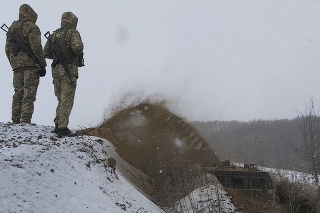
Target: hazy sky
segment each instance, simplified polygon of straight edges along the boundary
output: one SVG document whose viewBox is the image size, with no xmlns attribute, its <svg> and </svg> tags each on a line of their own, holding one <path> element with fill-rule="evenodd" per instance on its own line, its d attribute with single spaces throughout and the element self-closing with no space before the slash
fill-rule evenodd
<svg viewBox="0 0 320 213">
<path fill-rule="evenodd" d="M 38 14 L 38 25 L 43 33 L 59 28 L 61 14 L 66 11 L 73 11 L 79 18 L 78 27 L 85 45 L 85 67 L 80 69 L 78 84 L 74 107 L 70 119 L 70 127 L 97 125 L 105 116 L 110 116 L 110 109 L 124 100 L 133 102 L 149 97 L 168 100 L 170 109 L 190 120 L 237 120 L 246 121 L 256 119 L 279 119 L 296 117 L 296 110 L 302 110 L 311 96 L 318 105 L 320 97 L 320 1 L 314 0 L 146 0 L 119 0 L 65 1 L 61 0 L 49 1 L 38 0 L 22 1 L 13 0 L 6 3 L 0 14 L 0 21 L 10 25 L 18 16 L 19 6 L 23 3 L 29 3 Z M 54 95 L 50 67 L 51 61 L 48 60 L 47 76 L 41 79 L 32 122 L 52 126 L 57 102 Z M 11 101 L 13 93 L 12 80 L 12 72 L 4 52 L 5 40 L 5 33 L 0 33 L 0 63 L 1 67 L 0 98 L 0 121 L 6 122 L 11 120 Z M 46 43 L 43 36 L 42 43 Z"/>
</svg>

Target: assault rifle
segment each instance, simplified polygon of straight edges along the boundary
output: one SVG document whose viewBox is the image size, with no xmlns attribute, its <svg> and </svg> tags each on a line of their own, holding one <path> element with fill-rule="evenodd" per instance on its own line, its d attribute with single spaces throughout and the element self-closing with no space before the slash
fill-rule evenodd
<svg viewBox="0 0 320 213">
<path fill-rule="evenodd" d="M 79 57 L 78 60 L 79 65 L 77 66 L 81 67 L 85 66 L 84 59 L 84 53 L 83 52 L 77 57 Z"/>
<path fill-rule="evenodd" d="M 54 69 L 58 63 L 60 63 L 62 64 L 69 79 L 71 84 L 75 87 L 76 87 L 76 81 L 73 81 L 71 77 L 70 72 L 68 68 L 67 64 L 60 47 L 57 43 L 51 41 L 49 37 L 51 35 L 49 31 L 47 31 L 44 35 L 47 39 L 50 42 L 52 51 L 54 52 L 55 58 L 52 63 L 51 65 Z"/>
<path fill-rule="evenodd" d="M 39 65 L 38 61 L 37 60 L 29 46 L 22 41 L 20 37 L 16 34 L 12 32 L 9 32 L 9 30 L 8 26 L 4 23 L 1 27 L 2 30 L 10 34 L 10 42 L 16 43 L 14 44 L 14 52 L 13 54 L 16 56 L 17 55 L 19 51 L 23 51 L 32 59 L 36 66 L 38 71 L 41 71 L 42 69 Z"/>
</svg>

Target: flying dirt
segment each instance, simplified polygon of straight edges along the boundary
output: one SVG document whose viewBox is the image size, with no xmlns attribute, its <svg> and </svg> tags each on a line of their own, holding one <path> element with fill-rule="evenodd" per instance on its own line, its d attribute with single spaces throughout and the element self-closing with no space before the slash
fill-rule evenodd
<svg viewBox="0 0 320 213">
<path fill-rule="evenodd" d="M 114 144 L 119 155 L 130 164 L 138 168 L 144 172 L 158 172 L 163 164 L 178 157 L 182 157 L 191 162 L 209 166 L 220 164 L 221 162 L 195 128 L 190 125 L 181 118 L 168 111 L 161 105 L 155 105 L 146 103 L 142 103 L 137 106 L 122 110 L 115 115 L 100 126 L 91 130 L 90 134 L 105 138 Z"/>
<path fill-rule="evenodd" d="M 200 174 L 208 173 L 215 174 L 222 183 L 228 183 L 230 188 L 233 182 L 239 187 L 239 184 L 244 184 L 243 188 L 247 188 L 251 183 L 245 182 L 243 177 L 238 177 L 240 174 L 246 178 L 255 176 L 253 175 L 247 175 L 241 171 L 237 170 L 237 178 L 233 176 L 229 169 L 230 165 L 227 165 L 218 158 L 208 144 L 201 136 L 197 130 L 182 118 L 167 110 L 164 104 L 158 104 L 142 103 L 136 106 L 126 108 L 116 113 L 99 127 L 83 130 L 82 133 L 108 139 L 116 148 L 117 152 L 122 159 L 139 171 L 132 175 L 131 181 L 136 185 L 155 202 L 161 205 L 166 205 L 179 199 L 196 188 L 198 184 L 192 184 L 192 179 L 198 179 Z M 259 189 L 261 183 L 271 189 L 270 178 L 268 174 L 260 171 L 258 177 L 255 182 Z M 176 193 L 175 195 L 167 194 L 168 188 L 173 189 Z M 141 176 L 147 177 L 142 181 Z M 251 167 L 251 173 L 255 171 Z M 182 176 L 186 179 L 181 180 Z"/>
</svg>

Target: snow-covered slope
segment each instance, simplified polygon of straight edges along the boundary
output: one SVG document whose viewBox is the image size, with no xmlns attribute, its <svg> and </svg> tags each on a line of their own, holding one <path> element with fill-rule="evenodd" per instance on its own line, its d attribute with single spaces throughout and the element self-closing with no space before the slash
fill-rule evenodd
<svg viewBox="0 0 320 213">
<path fill-rule="evenodd" d="M 30 124 L 22 125 L 23 124 L 14 125 L 10 123 L 0 123 L 0 213 L 24 212 L 29 213 L 90 213 L 109 213 L 126 212 L 143 213 L 172 212 L 172 208 L 163 211 L 151 201 L 147 197 L 134 183 L 133 179 L 142 178 L 136 169 L 129 165 L 118 156 L 113 145 L 108 141 L 97 137 L 85 136 L 58 138 L 52 133 L 53 127 Z M 217 210 L 221 212 L 235 212 L 235 208 L 229 198 L 218 183 L 214 185 L 207 185 L 193 191 L 183 199 L 177 202 L 174 212 L 200 212 L 207 213 Z M 112 173 L 105 160 L 111 157 L 117 159 L 116 174 Z"/>
<path fill-rule="evenodd" d="M 115 212 L 151 212 L 149 213 L 161 212 L 157 206 L 139 192 L 120 175 L 111 173 L 110 167 L 105 167 L 104 160 L 108 157 L 109 153 L 114 153 L 113 147 L 108 141 L 93 137 L 75 137 L 58 139 L 55 135 L 51 133 L 52 127 L 31 125 L 16 125 L 0 123 L 0 172 L 1 176 L 0 187 L 0 213 L 19 212 L 38 213 L 62 212 L 91 213 L 95 212 L 99 213 L 106 212 L 110 213 Z"/>
</svg>

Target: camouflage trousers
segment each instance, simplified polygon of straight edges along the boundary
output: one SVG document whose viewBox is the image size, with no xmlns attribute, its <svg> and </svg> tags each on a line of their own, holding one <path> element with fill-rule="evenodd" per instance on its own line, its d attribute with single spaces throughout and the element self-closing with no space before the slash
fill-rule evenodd
<svg viewBox="0 0 320 213">
<path fill-rule="evenodd" d="M 76 88 L 70 82 L 69 77 L 68 79 L 65 75 L 60 77 L 55 77 L 53 78 L 54 84 L 54 91 L 58 101 L 58 104 L 56 108 L 56 115 L 54 121 L 56 125 L 60 128 L 67 128 L 69 123 L 69 116 L 70 116 L 74 101 L 75 93 Z M 72 77 L 74 80 L 76 79 Z"/>
<path fill-rule="evenodd" d="M 14 93 L 12 101 L 12 122 L 15 123 L 25 122 L 30 124 L 34 110 L 34 103 L 36 99 L 36 95 L 39 82 L 39 75 L 36 68 L 32 67 L 21 67 L 14 70 L 13 75 L 13 81 Z"/>
</svg>

